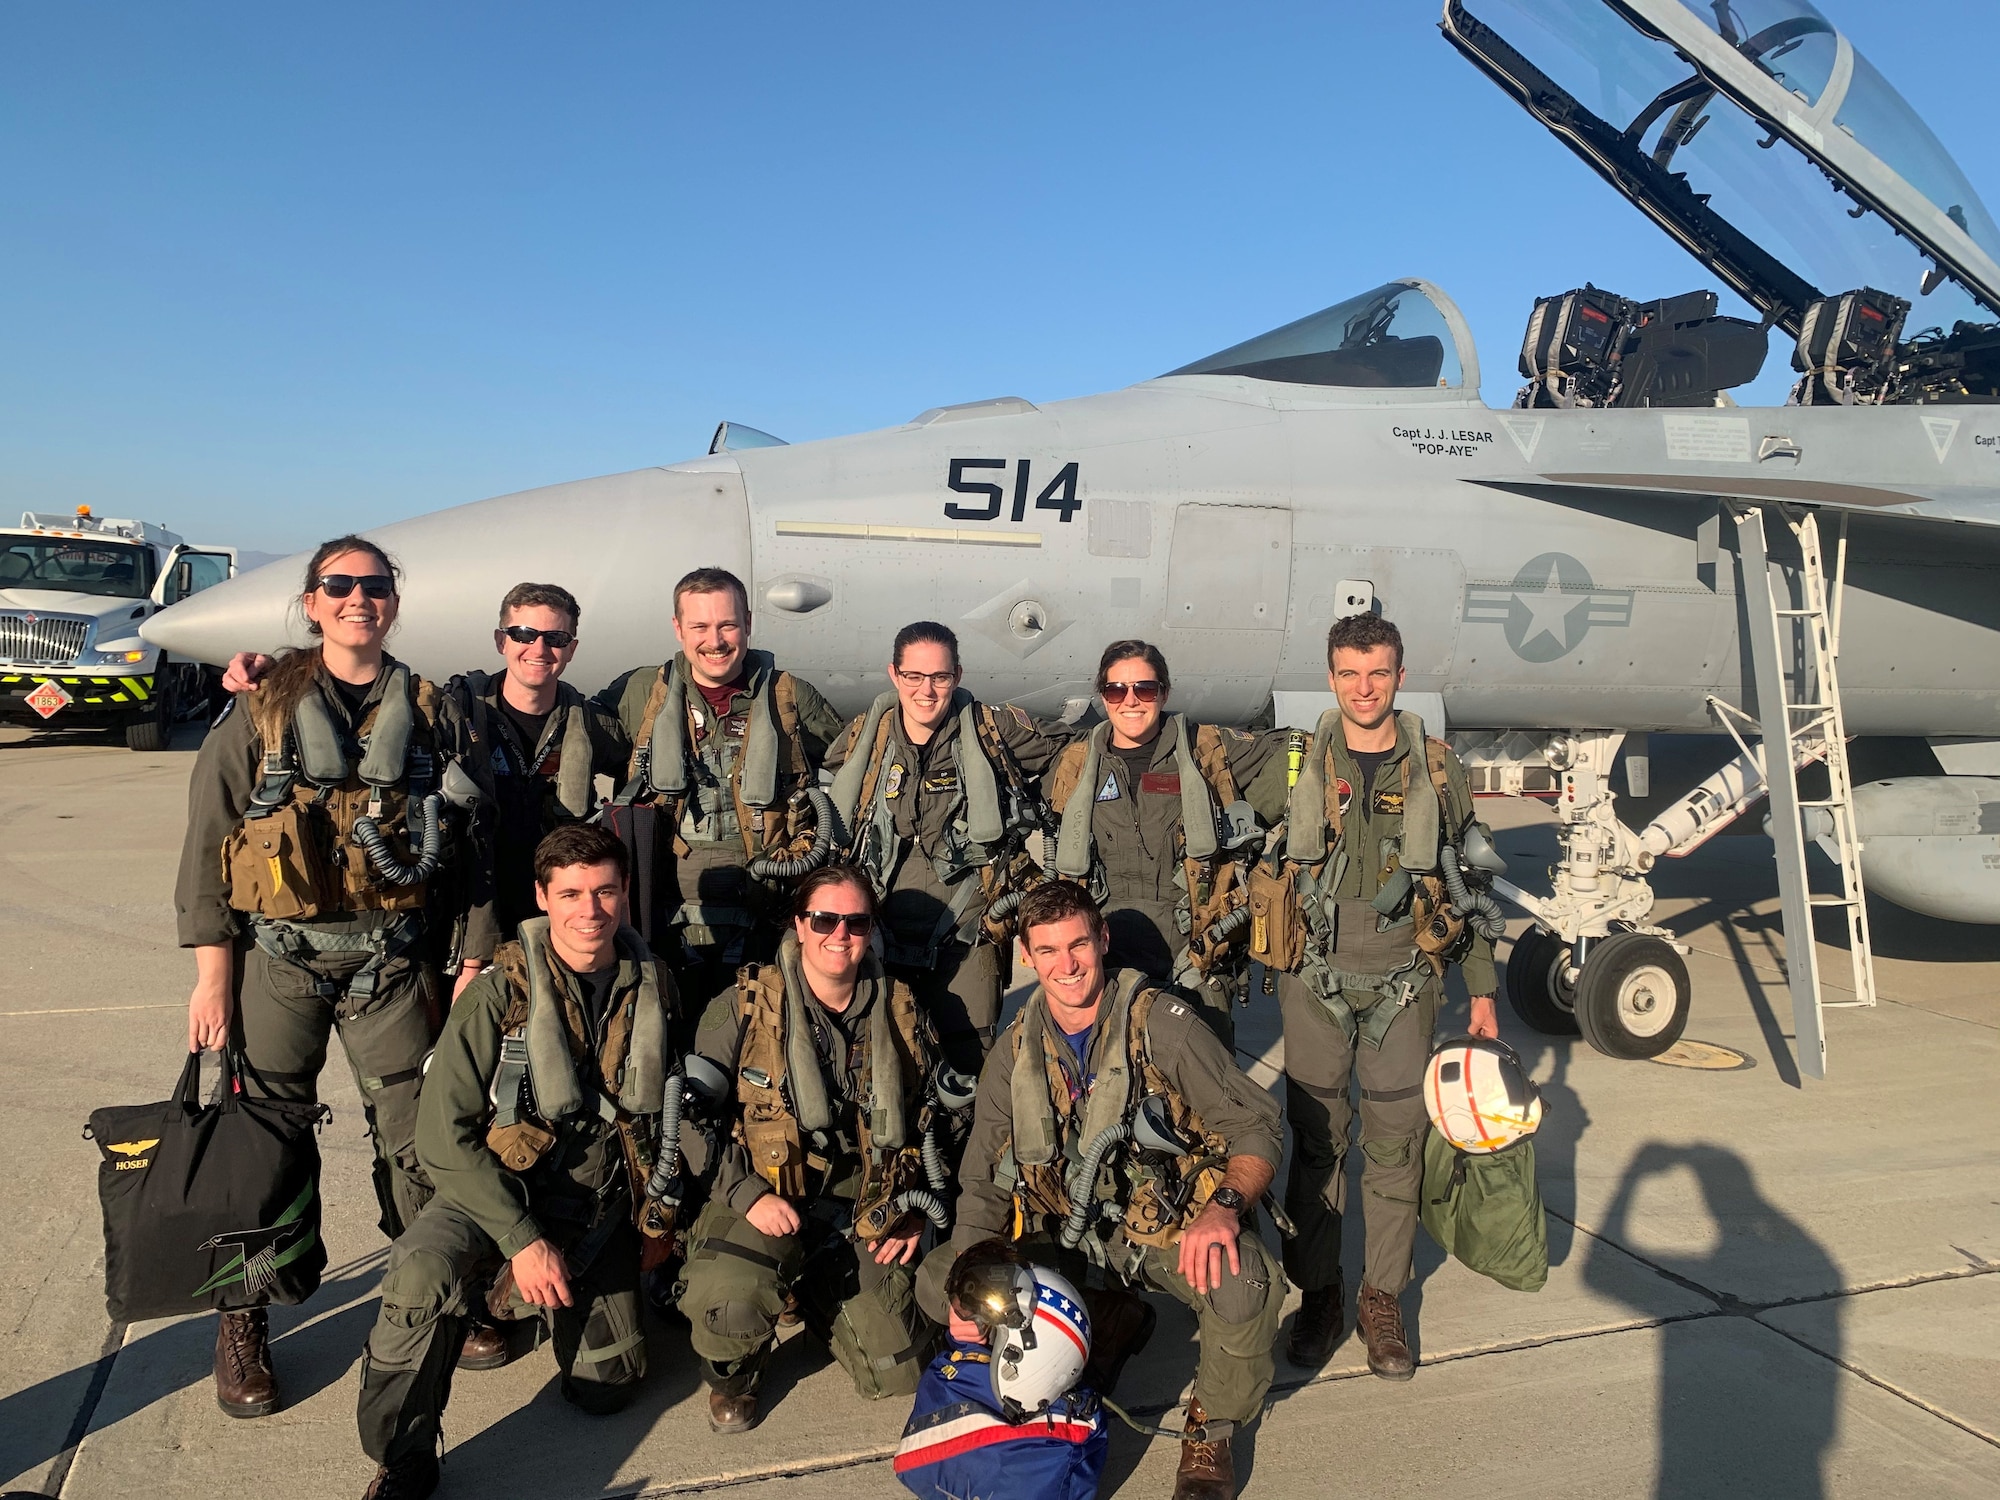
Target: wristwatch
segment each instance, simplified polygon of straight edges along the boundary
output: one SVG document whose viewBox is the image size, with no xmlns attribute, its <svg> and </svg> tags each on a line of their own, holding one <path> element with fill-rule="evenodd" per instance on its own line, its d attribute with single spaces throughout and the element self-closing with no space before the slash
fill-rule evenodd
<svg viewBox="0 0 2000 1500">
<path fill-rule="evenodd" d="M 1246 1206 L 1246 1201 L 1242 1193 L 1233 1188 L 1225 1186 L 1217 1189 L 1211 1196 L 1210 1202 L 1224 1207 L 1241 1216 Z"/>
</svg>

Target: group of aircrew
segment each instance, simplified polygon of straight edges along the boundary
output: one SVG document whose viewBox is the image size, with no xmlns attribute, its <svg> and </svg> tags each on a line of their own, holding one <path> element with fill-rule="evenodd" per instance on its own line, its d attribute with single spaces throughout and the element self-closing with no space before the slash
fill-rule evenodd
<svg viewBox="0 0 2000 1500">
<path fill-rule="evenodd" d="M 685 1316 L 718 1434 L 750 1431 L 779 1331 L 798 1324 L 828 1345 L 863 1397 L 910 1396 L 941 1339 L 977 1336 L 946 1293 L 955 1260 L 1002 1240 L 1080 1286 L 1094 1335 L 1085 1382 L 1105 1395 L 1155 1326 L 1143 1288 L 1174 1296 L 1198 1318 L 1201 1349 L 1174 1496 L 1234 1496 L 1232 1434 L 1258 1416 L 1270 1388 L 1287 1278 L 1303 1290 L 1285 1353 L 1306 1371 L 1326 1364 L 1345 1329 L 1341 1245 L 1354 1085 L 1358 1085 L 1366 1246 L 1356 1325 L 1377 1376 L 1414 1373 L 1400 1299 L 1411 1275 L 1426 1117 L 1420 1086 L 1447 966 L 1461 966 L 1475 1034 L 1496 1035 L 1491 944 L 1454 914 L 1441 877 L 1473 816 L 1463 768 L 1396 703 L 1401 636 L 1374 614 L 1333 622 L 1327 657 L 1336 704 L 1310 732 L 1221 729 L 1172 713 L 1168 661 L 1143 640 L 1109 645 L 1095 677 L 1102 718 L 1085 731 L 971 697 L 949 627 L 917 621 L 893 639 L 886 691 L 851 722 L 751 643 L 747 589 L 726 570 L 698 568 L 674 588 L 672 658 L 626 672 L 591 700 L 561 680 L 583 628 L 577 599 L 557 585 L 522 583 L 502 599 L 494 639 L 504 670 L 426 681 L 386 650 L 400 605 L 399 568 L 374 542 L 346 535 L 314 551 L 298 599 L 311 647 L 230 664 L 233 701 L 200 750 L 177 896 L 180 942 L 197 954 L 188 1045 L 237 1050 L 249 1088 L 310 1101 L 337 1030 L 364 1102 L 382 1230 L 393 1242 L 363 1363 L 357 1416 L 374 1500 L 430 1495 L 453 1373 L 501 1366 L 529 1339 L 553 1344 L 565 1398 L 591 1414 L 623 1407 L 646 1372 L 646 1304 Z M 264 1416 L 281 1401 L 262 1309 L 220 1314 L 213 1369 L 218 1403 L 234 1417 Z M 1279 1102 L 1238 1066 L 1231 1008 L 1274 988 L 1283 1019 L 1290 1176 L 1273 1195 L 1283 1145 Z M 1033 991 L 1002 1028 L 1017 961 L 1032 970 Z M 1260 1210 L 1282 1234 L 1281 1258 L 1256 1229 Z"/>
</svg>

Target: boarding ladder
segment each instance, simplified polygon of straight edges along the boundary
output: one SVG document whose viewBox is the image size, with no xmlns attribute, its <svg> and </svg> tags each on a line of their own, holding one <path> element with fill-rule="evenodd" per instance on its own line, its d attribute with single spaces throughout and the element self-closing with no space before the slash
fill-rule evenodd
<svg viewBox="0 0 2000 1500">
<path fill-rule="evenodd" d="M 1876 1004 L 1871 948 L 1837 668 L 1847 517 L 1839 516 L 1834 571 L 1829 585 L 1815 511 L 1731 505 L 1737 531 L 1765 775 L 1778 874 L 1799 1067 L 1809 1077 L 1824 1078 L 1826 1059 L 1822 1010 Z M 1838 907 L 1846 913 L 1854 988 L 1852 1000 L 1828 1001 L 1822 997 L 1812 915 L 1820 907 Z M 1841 879 L 1840 895 L 1811 893 L 1804 852 L 1807 819 L 1835 852 Z M 1829 777 L 1826 797 L 1800 799 L 1794 771 L 1772 776 L 1772 746 L 1784 748 L 1775 764 L 1790 768 L 1823 759 Z M 1765 515 L 1775 515 L 1790 529 L 1800 559 L 1792 573 L 1770 561 Z M 1723 719 L 1742 744 L 1731 718 L 1749 718 L 1729 709 Z"/>
</svg>

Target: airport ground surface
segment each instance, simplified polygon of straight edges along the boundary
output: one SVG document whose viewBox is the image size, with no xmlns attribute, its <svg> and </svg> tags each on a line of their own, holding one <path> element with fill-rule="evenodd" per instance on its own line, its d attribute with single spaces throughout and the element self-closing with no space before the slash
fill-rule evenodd
<svg viewBox="0 0 2000 1500">
<path fill-rule="evenodd" d="M 1539 1148 L 1554 1267 L 1541 1294 L 1513 1294 L 1466 1273 L 1420 1239 L 1418 1287 L 1406 1299 L 1423 1366 L 1407 1386 L 1371 1379 L 1351 1333 L 1323 1373 L 1280 1367 L 1269 1415 L 1238 1449 L 1246 1496 L 2000 1496 L 2000 949 L 2000 930 L 1955 927 L 1876 907 L 1881 1005 L 1830 1013 L 1831 1078 L 1802 1084 L 1794 1069 L 1769 842 L 1724 838 L 1660 872 L 1660 916 L 1690 943 L 1697 1000 L 1689 1036 L 1746 1054 L 1749 1066 L 1726 1073 L 1608 1060 L 1581 1044 L 1534 1037 L 1502 1007 L 1504 1031 L 1533 1063 L 1550 1108 Z M 352 1427 L 358 1355 L 373 1316 L 381 1259 L 356 1096 L 337 1062 L 324 1077 L 336 1120 L 324 1136 L 329 1277 L 313 1301 L 272 1318 L 286 1409 L 256 1423 L 224 1418 L 208 1384 L 214 1323 L 204 1318 L 113 1329 L 104 1313 L 95 1149 L 78 1132 L 91 1107 L 162 1098 L 179 1069 L 191 960 L 174 946 L 171 890 L 196 731 L 183 731 L 174 753 L 138 756 L 101 740 L 0 734 L 0 1444 L 0 1486 L 74 1497 L 357 1496 L 369 1475 Z M 594 1422 L 564 1407 L 547 1351 L 456 1382 L 442 1495 L 557 1500 L 729 1490 L 747 1500 L 897 1494 L 887 1460 L 907 1411 L 858 1403 L 839 1369 L 797 1337 L 775 1358 L 763 1426 L 749 1438 L 713 1438 L 682 1329 L 660 1325 L 644 1397 L 622 1416 Z M 1162 1415 L 1193 1371 L 1191 1319 L 1166 1301 L 1159 1336 L 1128 1373 L 1123 1398 Z M 1118 1434 L 1105 1494 L 1165 1496 L 1178 1445 Z M 1548 864 L 1555 844 L 1539 806 L 1485 802 L 1518 871 Z M 1265 1082 L 1282 1055 L 1269 1002 L 1242 1013 L 1241 1038 Z M 1825 972 L 1843 984 L 1845 953 L 1826 945 Z"/>
</svg>

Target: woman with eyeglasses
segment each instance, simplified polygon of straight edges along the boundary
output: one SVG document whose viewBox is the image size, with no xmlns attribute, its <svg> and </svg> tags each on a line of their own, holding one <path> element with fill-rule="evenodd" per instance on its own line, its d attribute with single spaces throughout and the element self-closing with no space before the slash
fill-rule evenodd
<svg viewBox="0 0 2000 1500">
<path fill-rule="evenodd" d="M 1084 740 L 1067 747 L 1046 780 L 1048 799 L 1061 823 L 1054 862 L 1058 874 L 1087 883 L 1102 905 L 1110 938 L 1108 965 L 1136 969 L 1193 997 L 1227 1042 L 1234 1036 L 1229 1002 L 1242 971 L 1245 933 L 1230 919 L 1246 900 L 1247 863 L 1262 847 L 1258 821 L 1274 825 L 1284 814 L 1284 736 L 1193 724 L 1166 709 L 1172 685 L 1167 661 L 1156 647 L 1142 640 L 1120 640 L 1105 648 L 1095 680 L 1105 718 Z"/>
<path fill-rule="evenodd" d="M 1008 968 L 1006 925 L 986 920 L 999 902 L 1036 872 L 1022 845 L 1041 814 L 1037 780 L 1050 767 L 1071 735 L 1041 727 L 1019 708 L 982 704 L 963 688 L 957 635 L 942 623 L 918 620 L 896 635 L 887 672 L 893 689 L 880 695 L 829 750 L 824 765 L 835 774 L 831 796 L 850 839 L 846 857 L 869 874 L 880 902 L 887 972 L 909 984 L 937 1029 L 941 1046 L 953 1068 L 977 1075 L 998 1031 Z"/>
<path fill-rule="evenodd" d="M 383 1230 L 393 1238 L 430 1196 L 416 1165 L 414 1142 L 421 1067 L 441 1017 L 437 985 L 422 944 L 425 912 L 444 854 L 443 777 L 461 742 L 459 725 L 436 689 L 384 650 L 399 609 L 398 567 L 376 544 L 350 534 L 320 545 L 307 566 L 298 604 L 315 645 L 278 656 L 254 694 L 231 703 L 202 746 L 191 780 L 189 821 L 176 895 L 180 944 L 195 951 L 197 975 L 189 1006 L 189 1050 L 232 1048 L 243 1056 L 247 1085 L 283 1099 L 313 1101 L 331 1030 L 337 1029 L 361 1092 L 375 1149 L 375 1177 Z M 263 1416 L 279 1406 L 262 1307 L 222 1314 L 213 1365 L 218 1403 L 233 1417 Z"/>
<path fill-rule="evenodd" d="M 729 1134 L 714 1169 L 709 1199 L 690 1232 L 682 1309 L 710 1391 L 710 1426 L 718 1434 L 744 1433 L 758 1422 L 758 1386 L 789 1297 L 868 1399 L 914 1393 L 930 1343 L 928 1322 L 914 1303 L 914 1263 L 925 1215 L 943 1229 L 942 1184 L 927 1180 L 925 1139 L 931 1122 L 923 1088 L 937 1057 L 931 1031 L 908 986 L 885 975 L 870 946 L 877 904 L 867 875 L 852 866 L 833 864 L 803 878 L 775 963 L 742 967 L 735 991 L 714 999 L 701 1021 L 695 1051 L 733 1079 Z"/>
</svg>

